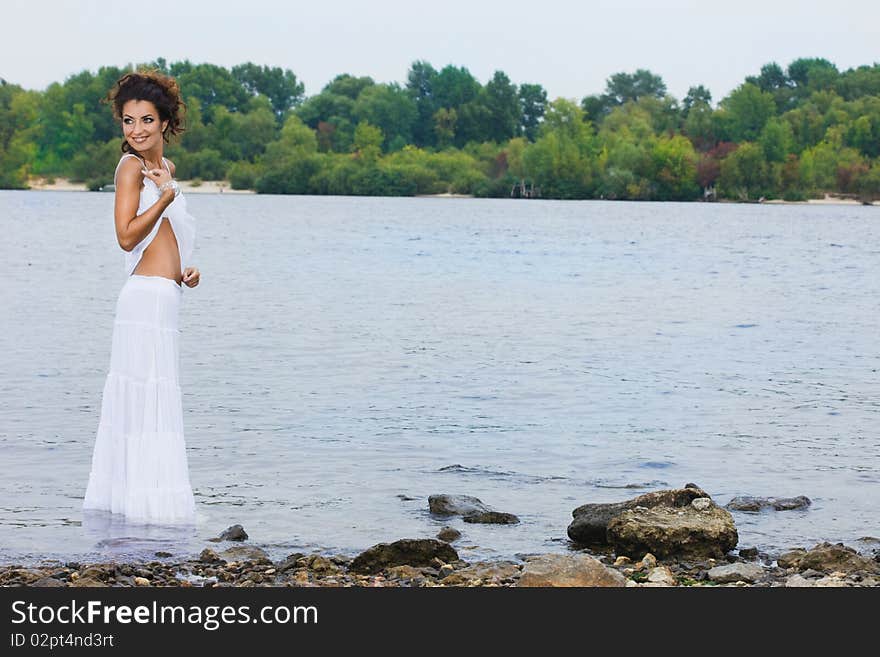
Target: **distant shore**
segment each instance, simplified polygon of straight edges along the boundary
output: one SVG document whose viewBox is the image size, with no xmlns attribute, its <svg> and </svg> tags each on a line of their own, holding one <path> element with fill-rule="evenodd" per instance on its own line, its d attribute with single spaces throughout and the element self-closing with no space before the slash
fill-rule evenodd
<svg viewBox="0 0 880 657">
<path fill-rule="evenodd" d="M 183 192 L 189 194 L 199 193 L 214 194 L 220 193 L 239 194 L 255 194 L 255 190 L 241 190 L 233 189 L 228 181 L 205 181 L 197 182 L 182 180 L 180 185 Z M 76 183 L 64 178 L 54 178 L 51 183 L 42 177 L 29 180 L 30 190 L 43 191 L 67 191 L 76 192 L 89 191 L 85 183 Z M 840 197 L 827 193 L 823 199 L 808 199 L 804 201 L 786 201 L 779 199 L 762 201 L 758 203 L 777 205 L 839 205 L 856 206 L 867 205 L 855 199 Z M 457 199 L 476 198 L 472 195 L 448 193 L 415 195 L 416 198 L 445 198 Z M 875 201 L 869 205 L 878 206 L 880 202 Z M 721 201 L 735 203 L 737 201 Z M 554 200 L 552 199 L 536 199 L 540 200 Z"/>
</svg>

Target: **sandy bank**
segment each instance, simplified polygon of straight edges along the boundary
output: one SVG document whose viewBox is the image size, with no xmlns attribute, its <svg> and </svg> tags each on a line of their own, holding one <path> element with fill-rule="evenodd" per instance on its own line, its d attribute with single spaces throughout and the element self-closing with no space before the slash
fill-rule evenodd
<svg viewBox="0 0 880 657">
<path fill-rule="evenodd" d="M 827 194 L 821 199 L 809 199 L 805 201 L 794 201 L 774 200 L 766 201 L 767 204 L 792 205 L 845 205 L 858 206 L 867 205 L 856 199 L 835 196 Z M 869 205 L 879 205 L 876 201 Z"/>
<path fill-rule="evenodd" d="M 204 193 L 211 194 L 219 193 L 238 194 L 254 194 L 253 190 L 233 190 L 228 181 L 203 181 L 199 183 L 184 180 L 179 182 L 182 191 L 186 194 Z M 51 183 L 43 178 L 34 178 L 29 181 L 30 189 L 44 191 L 89 191 L 85 183 L 75 183 L 63 178 L 55 178 Z"/>
</svg>

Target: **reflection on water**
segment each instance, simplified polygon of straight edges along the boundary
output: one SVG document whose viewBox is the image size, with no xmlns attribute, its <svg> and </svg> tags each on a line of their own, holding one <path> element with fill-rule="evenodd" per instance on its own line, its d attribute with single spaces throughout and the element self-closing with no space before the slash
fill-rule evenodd
<svg viewBox="0 0 880 657">
<path fill-rule="evenodd" d="M 92 510 L 83 510 L 82 515 L 82 536 L 94 545 L 89 552 L 107 559 L 121 559 L 131 556 L 140 556 L 164 552 L 175 554 L 181 552 L 181 546 L 194 545 L 198 537 L 198 531 L 195 523 L 163 526 L 128 522 L 123 516 L 104 511 Z"/>
<path fill-rule="evenodd" d="M 466 558 L 567 550 L 565 531 L 575 507 L 588 502 L 618 501 L 652 490 L 694 482 L 723 504 L 736 495 L 811 497 L 807 512 L 735 513 L 742 545 L 768 549 L 880 535 L 877 516 L 880 454 L 880 354 L 877 349 L 880 239 L 875 208 L 794 206 L 193 195 L 189 204 L 200 225 L 194 263 L 203 271 L 199 288 L 184 290 L 181 321 L 181 376 L 188 458 L 200 518 L 187 530 L 127 526 L 81 514 L 110 349 L 114 304 L 124 280 L 123 259 L 113 235 L 112 195 L 0 191 L 0 277 L 0 360 L 0 561 L 41 556 L 196 554 L 227 526 L 238 523 L 275 557 L 315 549 L 353 554 L 377 542 L 432 535 L 449 523 L 464 533 L 456 548 Z M 472 495 L 522 520 L 515 526 L 473 525 L 428 514 L 427 497 L 439 493 Z"/>
</svg>

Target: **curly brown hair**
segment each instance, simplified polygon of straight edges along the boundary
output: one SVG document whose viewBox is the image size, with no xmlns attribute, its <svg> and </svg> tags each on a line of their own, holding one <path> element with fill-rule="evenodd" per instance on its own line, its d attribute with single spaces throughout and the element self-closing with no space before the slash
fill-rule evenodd
<svg viewBox="0 0 880 657">
<path fill-rule="evenodd" d="M 169 143 L 169 135 L 177 135 L 185 130 L 184 117 L 186 106 L 182 99 L 179 85 L 175 79 L 165 75 L 154 69 L 148 69 L 126 74 L 119 79 L 107 94 L 106 101 L 112 103 L 114 117 L 121 122 L 124 104 L 131 100 L 150 101 L 155 105 L 161 121 L 168 121 L 168 125 L 163 134 L 164 141 Z M 131 148 L 127 140 L 123 140 L 121 147 L 122 152 L 129 152 Z"/>
</svg>

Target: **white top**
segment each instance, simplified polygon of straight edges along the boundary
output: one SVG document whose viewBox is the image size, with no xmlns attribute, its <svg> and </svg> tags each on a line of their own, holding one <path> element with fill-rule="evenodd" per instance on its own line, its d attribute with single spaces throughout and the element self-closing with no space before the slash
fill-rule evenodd
<svg viewBox="0 0 880 657">
<path fill-rule="evenodd" d="M 182 193 L 168 205 L 161 218 L 157 220 L 149 234 L 129 252 L 125 252 L 126 266 L 126 275 L 130 276 L 135 270 L 145 251 L 157 234 L 163 219 L 168 219 L 177 240 L 182 274 L 191 259 L 194 246 L 196 233 L 195 218 L 187 212 L 186 201 Z M 161 194 L 155 182 L 149 178 L 145 176 L 143 181 L 137 214 L 142 214 L 158 200 Z M 125 153 L 120 159 L 114 175 L 114 184 L 121 164 L 126 157 L 136 157 L 146 169 L 145 163 L 137 156 L 132 153 Z M 163 156 L 163 161 L 170 174 L 170 167 Z"/>
</svg>

